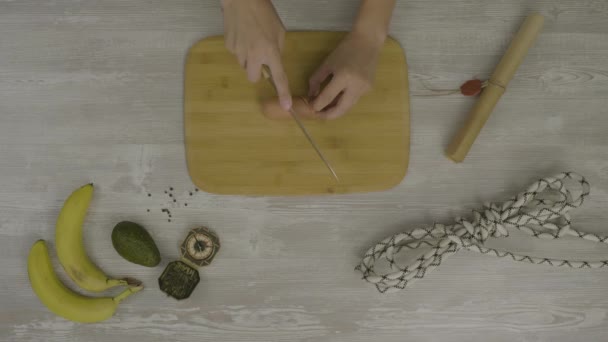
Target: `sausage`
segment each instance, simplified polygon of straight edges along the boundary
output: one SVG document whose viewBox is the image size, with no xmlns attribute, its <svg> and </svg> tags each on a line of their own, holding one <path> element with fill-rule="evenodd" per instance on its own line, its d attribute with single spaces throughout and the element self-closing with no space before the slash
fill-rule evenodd
<svg viewBox="0 0 608 342">
<path fill-rule="evenodd" d="M 273 98 L 262 102 L 262 113 L 269 119 L 276 120 L 287 119 L 291 118 L 291 113 L 283 109 L 280 105 L 278 98 Z M 312 106 L 304 96 L 292 97 L 292 109 L 303 119 L 320 119 L 321 117 L 320 113 L 315 111 Z"/>
</svg>

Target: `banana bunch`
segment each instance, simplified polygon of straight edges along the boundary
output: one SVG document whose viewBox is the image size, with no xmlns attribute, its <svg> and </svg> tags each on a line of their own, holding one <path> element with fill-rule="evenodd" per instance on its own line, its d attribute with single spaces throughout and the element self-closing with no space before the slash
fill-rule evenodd
<svg viewBox="0 0 608 342">
<path fill-rule="evenodd" d="M 43 304 L 47 306 L 51 312 L 70 320 L 85 323 L 90 323 L 102 321 L 112 317 L 119 303 L 124 299 L 132 294 L 140 291 L 144 286 L 136 286 L 130 287 L 115 297 L 87 297 L 73 291 L 65 286 L 57 276 L 53 268 L 45 240 L 38 240 L 33 246 L 30 251 L 28 259 L 28 271 L 31 284 L 34 291 L 38 296 Z"/>
<path fill-rule="evenodd" d="M 65 202 L 57 220 L 56 229 L 56 248 L 58 257 L 62 266 L 71 279 L 80 287 L 91 292 L 101 292 L 117 286 L 129 286 L 126 290 L 114 297 L 89 297 L 76 293 L 65 286 L 57 276 L 53 268 L 45 240 L 39 240 L 32 246 L 28 258 L 28 274 L 33 289 L 41 301 L 45 305 L 54 313 L 67 319 L 78 322 L 89 323 L 102 321 L 111 317 L 114 313 L 119 303 L 132 294 L 144 289 L 139 281 L 127 278 L 123 279 L 116 279 L 109 277 L 92 262 L 85 251 L 82 237 L 84 220 L 93 194 L 93 184 L 88 184 L 73 192 Z"/>
</svg>

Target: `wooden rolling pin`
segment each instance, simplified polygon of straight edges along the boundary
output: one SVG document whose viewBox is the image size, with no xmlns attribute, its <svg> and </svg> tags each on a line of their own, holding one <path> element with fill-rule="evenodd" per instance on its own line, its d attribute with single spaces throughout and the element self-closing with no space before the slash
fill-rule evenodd
<svg viewBox="0 0 608 342">
<path fill-rule="evenodd" d="M 456 162 L 462 162 L 467 154 L 491 113 L 505 91 L 505 90 L 528 51 L 535 41 L 542 28 L 545 19 L 539 14 L 533 14 L 528 16 L 513 39 L 508 49 L 502 58 L 481 94 L 480 97 L 470 112 L 466 123 L 458 132 L 447 148 L 446 153 L 447 157 Z"/>
</svg>

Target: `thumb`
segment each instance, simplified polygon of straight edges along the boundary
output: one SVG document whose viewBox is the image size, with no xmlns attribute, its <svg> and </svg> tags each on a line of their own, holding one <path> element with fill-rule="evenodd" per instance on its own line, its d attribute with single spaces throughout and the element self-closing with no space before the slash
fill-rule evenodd
<svg viewBox="0 0 608 342">
<path fill-rule="evenodd" d="M 325 63 L 317 69 L 309 79 L 309 86 L 308 97 L 311 98 L 318 96 L 320 92 L 321 88 L 321 84 L 332 74 L 332 69 Z"/>
</svg>

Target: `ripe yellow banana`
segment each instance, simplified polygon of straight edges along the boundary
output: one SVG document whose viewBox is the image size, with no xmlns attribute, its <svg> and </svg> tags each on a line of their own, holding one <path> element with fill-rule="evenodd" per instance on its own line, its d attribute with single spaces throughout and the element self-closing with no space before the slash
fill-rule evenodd
<svg viewBox="0 0 608 342">
<path fill-rule="evenodd" d="M 28 273 L 32 288 L 43 304 L 47 306 L 49 310 L 56 314 L 69 320 L 85 323 L 89 323 L 102 321 L 111 317 L 115 312 L 119 303 L 132 294 L 140 291 L 144 286 L 138 286 L 130 287 L 115 297 L 86 297 L 71 290 L 64 285 L 58 278 L 53 268 L 48 251 L 48 248 L 44 240 L 38 240 L 31 248 L 28 259 Z"/>
<path fill-rule="evenodd" d="M 56 248 L 59 260 L 64 269 L 71 279 L 80 287 L 86 290 L 94 292 L 101 292 L 113 287 L 124 285 L 136 285 L 140 282 L 130 279 L 113 279 L 109 277 L 90 260 L 85 250 L 83 242 L 83 224 L 93 193 L 93 184 L 87 184 L 73 192 L 65 202 L 63 207 L 58 217 L 56 225 Z"/>
</svg>

